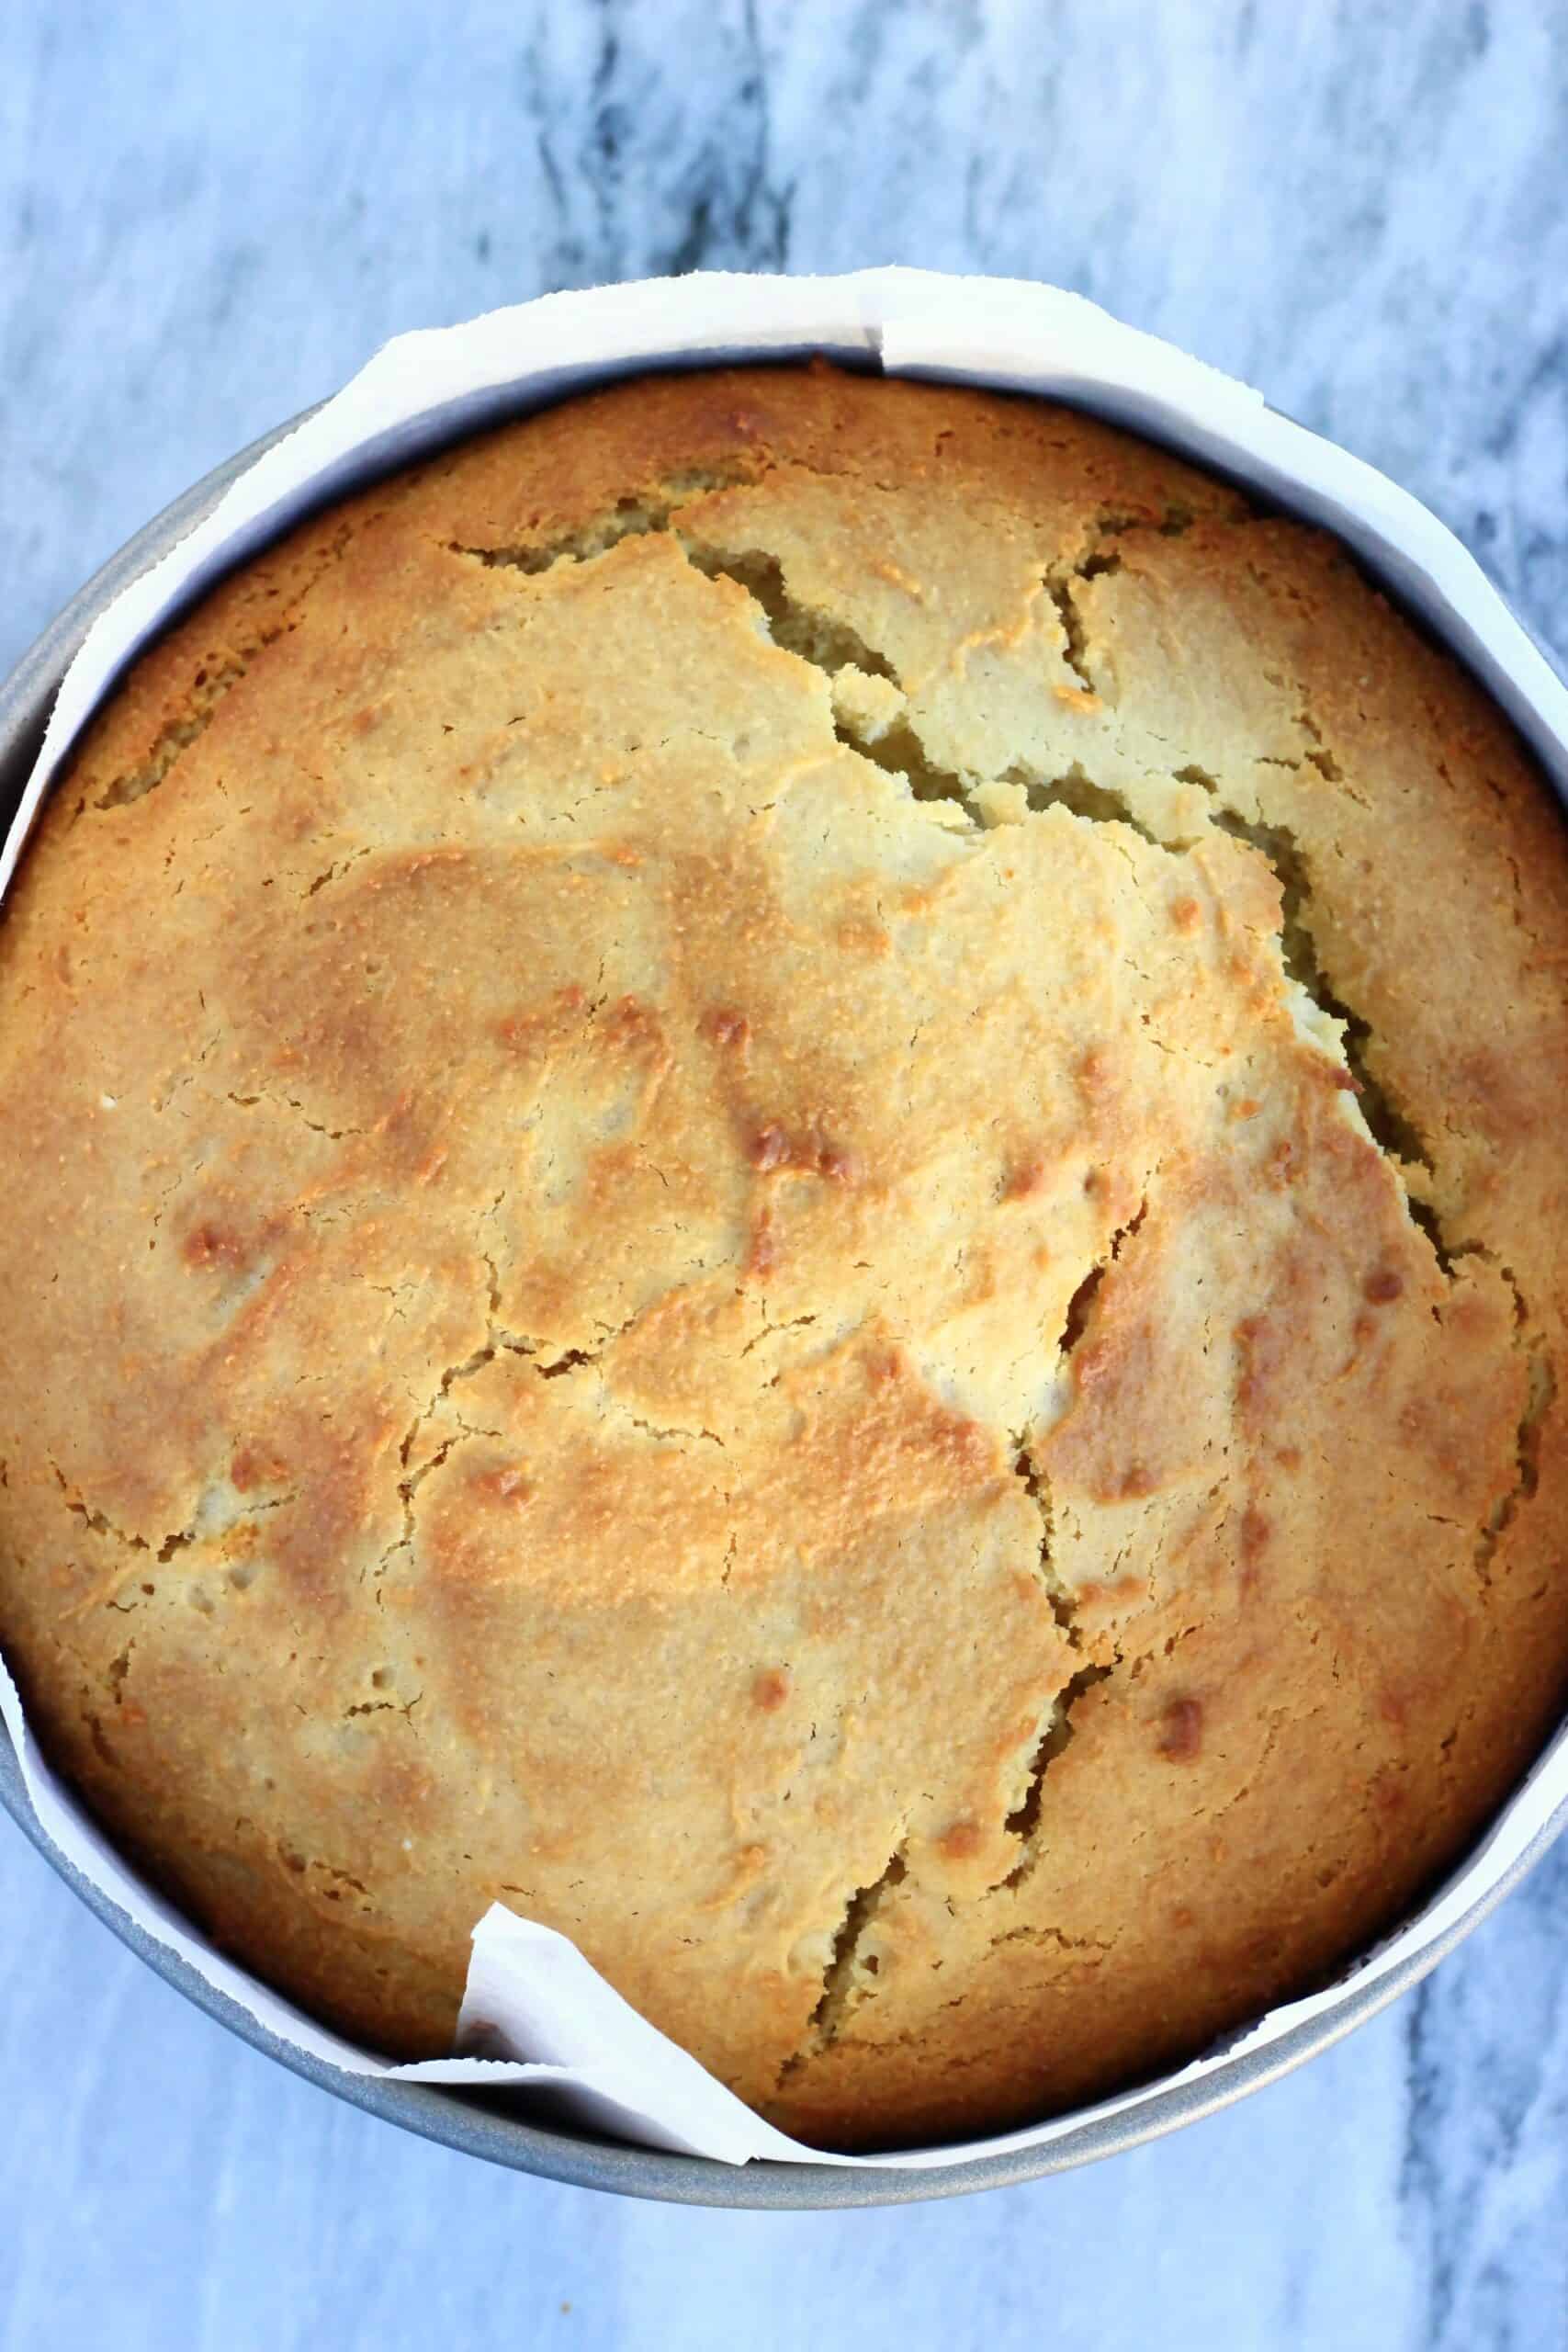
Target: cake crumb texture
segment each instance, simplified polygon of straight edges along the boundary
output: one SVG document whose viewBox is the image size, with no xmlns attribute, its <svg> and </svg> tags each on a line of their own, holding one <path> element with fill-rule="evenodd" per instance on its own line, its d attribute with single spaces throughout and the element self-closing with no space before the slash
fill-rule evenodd
<svg viewBox="0 0 1568 2352">
<path fill-rule="evenodd" d="M 1053 405 L 815 369 L 723 370 L 632 382 L 500 430 L 333 510 L 232 577 L 132 668 L 58 786 L 0 925 L 0 1631 L 42 1739 L 113 1833 L 243 1962 L 348 2032 L 401 2056 L 449 2047 L 475 1919 L 494 1900 L 570 1934 L 624 1996 L 780 2125 L 824 2145 L 872 2147 L 1004 2127 L 1145 2076 L 1335 1970 L 1458 1857 L 1542 1743 L 1568 1685 L 1568 1447 L 1562 1436 L 1568 860 L 1550 792 L 1498 710 L 1370 586 L 1339 545 L 1131 437 Z"/>
</svg>

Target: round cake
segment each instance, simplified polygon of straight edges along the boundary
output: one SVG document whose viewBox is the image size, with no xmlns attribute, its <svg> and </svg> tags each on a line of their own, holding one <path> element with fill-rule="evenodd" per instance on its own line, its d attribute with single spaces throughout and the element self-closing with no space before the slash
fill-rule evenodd
<svg viewBox="0 0 1568 2352">
<path fill-rule="evenodd" d="M 1109 426 L 1040 401 L 784 367 L 637 379 L 491 434 L 328 512 L 233 575 L 130 671 L 56 788 L 0 931 L 0 1638 L 45 1747 L 125 1849 L 247 1966 L 377 2050 L 414 2057 L 450 2048 L 475 1921 L 495 1901 L 565 1932 L 628 2000 L 774 2121 L 822 2145 L 873 2148 L 1008 2125 L 1143 2077 L 1329 1973 L 1397 1920 L 1481 1827 L 1547 1735 L 1568 1687 L 1568 1450 L 1556 1385 L 1568 1303 L 1568 854 L 1550 791 L 1496 708 L 1321 536 Z"/>
</svg>

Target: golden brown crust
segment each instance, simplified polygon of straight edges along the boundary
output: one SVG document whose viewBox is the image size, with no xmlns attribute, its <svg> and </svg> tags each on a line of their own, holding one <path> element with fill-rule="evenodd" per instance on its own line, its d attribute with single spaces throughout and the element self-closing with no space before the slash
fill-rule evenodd
<svg viewBox="0 0 1568 2352">
<path fill-rule="evenodd" d="M 475 1917 L 494 1898 L 564 1928 L 633 2002 L 788 2129 L 843 2145 L 974 2132 L 1091 2095 L 1175 2058 L 1342 1962 L 1458 1853 L 1539 1745 L 1568 1679 L 1568 1450 L 1554 1390 L 1568 1305 L 1559 1108 L 1568 1084 L 1568 859 L 1543 786 L 1495 709 L 1365 584 L 1338 548 L 1127 437 L 1044 404 L 809 371 L 745 369 L 634 383 L 491 435 L 313 523 L 232 580 L 132 671 L 56 793 L 0 933 L 0 1631 L 47 1743 L 111 1826 L 243 1960 L 349 2030 L 400 2053 L 447 2046 Z"/>
</svg>

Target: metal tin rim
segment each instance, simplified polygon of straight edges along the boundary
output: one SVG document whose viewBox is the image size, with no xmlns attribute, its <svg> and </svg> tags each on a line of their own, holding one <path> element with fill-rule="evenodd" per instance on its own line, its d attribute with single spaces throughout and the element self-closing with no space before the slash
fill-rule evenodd
<svg viewBox="0 0 1568 2352">
<path fill-rule="evenodd" d="M 1514 1888 L 1568 1823 L 1567 1799 L 1504 1877 L 1433 1944 L 1368 1986 L 1348 1983 L 1336 2006 L 1265 2049 L 1221 2061 L 1201 2081 L 1174 2084 L 1129 2113 L 1087 2121 L 1049 2144 L 918 2171 L 754 2161 L 743 2166 L 612 2142 L 571 2123 L 528 2119 L 502 2094 L 486 2095 L 345 2073 L 286 2044 L 129 1919 L 50 1844 L 31 1810 L 15 1749 L 0 1725 L 0 1803 L 82 1902 L 153 1970 L 209 2016 L 299 2075 L 367 2111 L 451 2148 L 521 2171 L 565 2183 L 669 2202 L 756 2209 L 817 2209 L 912 2202 L 1030 2181 L 1134 2147 L 1212 2113 L 1282 2075 L 1371 2018 L 1418 1982 Z M 313 412 L 306 411 L 218 467 L 157 515 L 107 560 L 25 654 L 0 689 L 0 820 L 5 818 L 29 770 L 61 679 L 90 626 L 130 581 L 185 537 L 254 461 Z"/>
</svg>

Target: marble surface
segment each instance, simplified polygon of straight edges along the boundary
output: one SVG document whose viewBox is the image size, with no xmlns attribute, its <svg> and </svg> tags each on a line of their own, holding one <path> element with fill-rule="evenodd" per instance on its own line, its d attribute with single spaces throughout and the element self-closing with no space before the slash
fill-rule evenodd
<svg viewBox="0 0 1568 2352">
<path fill-rule="evenodd" d="M 1568 657 L 1568 49 L 1552 0 L 1479 6 L 1149 0 L 816 0 L 382 1 L 373 9 L 179 0 L 135 12 L 104 0 L 9 0 L 0 14 L 0 670 L 124 535 L 214 460 L 339 381 L 384 335 L 558 285 L 691 266 L 835 268 L 889 259 L 1050 276 L 1259 383 L 1275 401 L 1385 466 L 1456 525 L 1558 656 Z M 118 1946 L 0 1822 L 0 2352 L 115 2342 L 117 2352 L 569 2343 L 587 2346 L 1021 2346 L 1058 2336 L 1081 2345 L 1524 2352 L 1568 2344 L 1568 1847 L 1549 1861 L 1419 1993 L 1289 2082 L 1175 2139 L 1082 2174 L 947 2206 L 839 2216 L 731 2216 L 637 2206 L 503 2176 L 389 2132 L 271 2067 L 192 2011 Z"/>
</svg>

